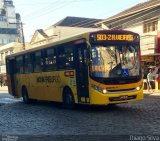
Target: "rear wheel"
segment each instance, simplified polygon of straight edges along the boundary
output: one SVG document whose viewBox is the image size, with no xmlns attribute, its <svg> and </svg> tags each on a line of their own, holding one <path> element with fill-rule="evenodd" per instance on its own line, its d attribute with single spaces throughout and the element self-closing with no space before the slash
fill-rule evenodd
<svg viewBox="0 0 160 141">
<path fill-rule="evenodd" d="M 76 106 L 75 105 L 73 94 L 71 90 L 70 89 L 66 89 L 65 91 L 64 89 L 63 96 L 63 106 L 68 109 L 72 109 Z"/>
<path fill-rule="evenodd" d="M 28 93 L 26 88 L 23 88 L 22 91 L 22 95 L 23 101 L 25 104 L 29 104 L 31 101 L 28 96 Z"/>
</svg>

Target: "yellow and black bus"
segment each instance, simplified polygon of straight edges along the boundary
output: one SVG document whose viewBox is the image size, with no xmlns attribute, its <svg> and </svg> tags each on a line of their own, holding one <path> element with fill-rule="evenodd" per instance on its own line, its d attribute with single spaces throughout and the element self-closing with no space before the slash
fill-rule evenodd
<svg viewBox="0 0 160 141">
<path fill-rule="evenodd" d="M 138 34 L 129 31 L 119 30 L 103 30 L 99 31 L 86 33 L 62 40 L 27 50 L 7 56 L 6 59 L 7 74 L 8 80 L 9 93 L 15 97 L 23 97 L 23 102 L 28 103 L 32 100 L 43 100 L 59 102 L 63 102 L 66 107 L 71 107 L 75 104 L 80 104 L 103 105 L 121 103 L 135 101 L 143 99 L 143 85 L 140 58 L 140 38 Z"/>
</svg>

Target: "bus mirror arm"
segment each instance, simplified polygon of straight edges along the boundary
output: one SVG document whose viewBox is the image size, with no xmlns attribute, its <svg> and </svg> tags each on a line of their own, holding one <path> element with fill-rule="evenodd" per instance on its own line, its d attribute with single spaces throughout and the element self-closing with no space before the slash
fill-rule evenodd
<svg viewBox="0 0 160 141">
<path fill-rule="evenodd" d="M 91 47 L 91 43 L 90 45 L 89 41 L 86 42 L 88 47 Z"/>
<path fill-rule="evenodd" d="M 85 42 L 87 43 L 87 48 L 88 46 L 87 53 L 87 66 L 90 66 L 92 64 L 92 60 L 90 58 L 90 54 L 91 56 L 90 52 L 91 44 L 90 45 L 89 41 Z"/>
<path fill-rule="evenodd" d="M 87 66 L 90 66 L 92 64 L 92 60 L 91 59 L 87 59 Z"/>
</svg>

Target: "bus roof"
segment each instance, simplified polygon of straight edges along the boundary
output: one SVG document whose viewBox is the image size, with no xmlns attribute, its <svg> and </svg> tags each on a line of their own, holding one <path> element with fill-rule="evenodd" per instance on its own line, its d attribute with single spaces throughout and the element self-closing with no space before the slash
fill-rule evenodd
<svg viewBox="0 0 160 141">
<path fill-rule="evenodd" d="M 91 32 L 86 32 L 88 33 L 85 33 L 74 36 L 66 38 L 53 42 L 37 46 L 37 47 L 30 48 L 26 50 L 14 53 L 10 55 L 7 55 L 6 58 L 15 57 L 15 56 L 31 52 L 37 51 L 41 49 L 45 49 L 45 48 L 54 46 L 69 42 L 75 41 L 79 39 L 81 39 L 87 37 L 87 35 Z"/>
</svg>

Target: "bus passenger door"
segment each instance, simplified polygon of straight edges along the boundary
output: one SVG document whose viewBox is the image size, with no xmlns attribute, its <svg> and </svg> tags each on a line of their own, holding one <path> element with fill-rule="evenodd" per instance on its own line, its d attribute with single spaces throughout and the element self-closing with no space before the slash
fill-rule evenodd
<svg viewBox="0 0 160 141">
<path fill-rule="evenodd" d="M 88 84 L 89 86 L 88 81 L 88 70 L 87 59 L 88 61 L 87 56 L 87 49 L 86 44 L 80 44 L 82 45 L 77 45 L 76 48 L 76 57 L 75 55 L 76 61 L 76 81 L 78 98 L 78 102 L 83 103 L 89 103 L 89 91 Z"/>
<path fill-rule="evenodd" d="M 15 59 L 10 59 L 12 60 L 8 60 L 7 65 L 9 73 L 8 71 L 9 75 L 10 82 L 9 83 L 11 84 L 9 84 L 11 87 L 11 94 L 14 96 L 18 95 L 15 93 L 17 92 L 16 90 L 16 86 L 15 82 L 16 84 L 15 73 L 16 75 L 15 70 Z"/>
</svg>

